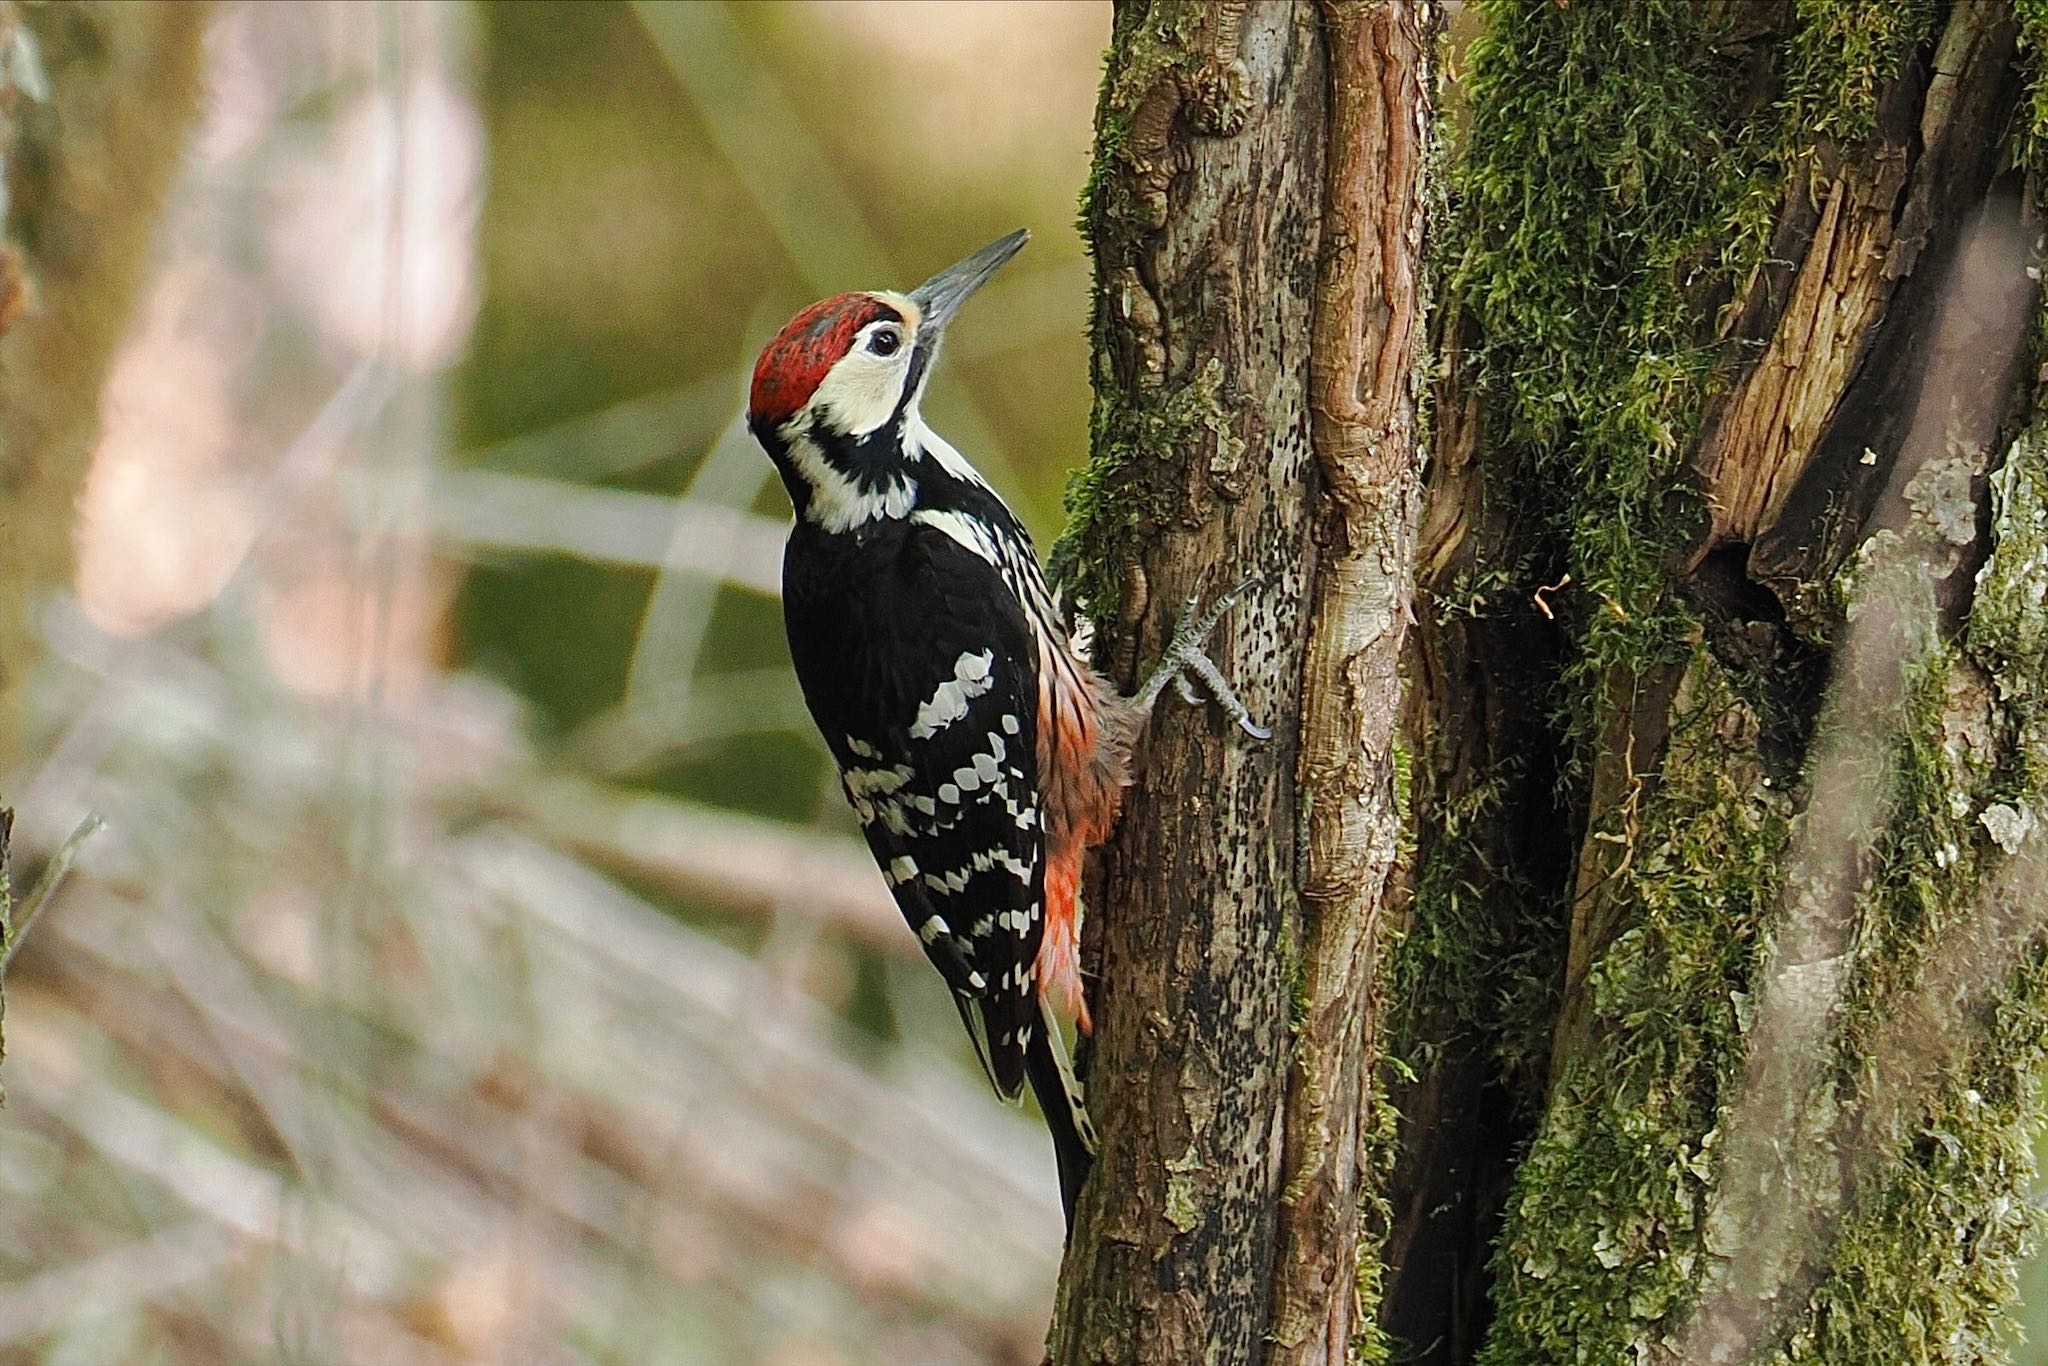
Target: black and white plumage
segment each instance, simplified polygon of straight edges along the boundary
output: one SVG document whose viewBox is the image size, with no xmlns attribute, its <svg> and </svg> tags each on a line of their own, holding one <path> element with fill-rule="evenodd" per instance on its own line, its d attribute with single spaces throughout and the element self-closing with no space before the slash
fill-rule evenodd
<svg viewBox="0 0 2048 1366">
<path fill-rule="evenodd" d="M 1034 962 L 1043 930 L 1043 829 L 1037 787 L 1034 641 L 1014 599 L 994 578 L 990 566 L 943 532 L 905 519 L 863 535 L 829 536 L 798 526 L 785 556 L 785 612 L 793 660 L 809 707 L 831 751 L 866 840 L 907 921 L 963 1006 L 999 1093 L 1014 1098 L 1023 1082 L 1023 1050 L 1038 1019 Z"/>
<path fill-rule="evenodd" d="M 1123 701 L 1094 674 L 1066 637 L 1025 529 L 970 464 L 924 424 L 918 405 L 945 325 L 961 302 L 1024 243 L 1018 232 L 906 295 L 884 292 L 835 296 L 801 312 L 762 353 L 750 393 L 749 424 L 780 473 L 797 515 L 784 560 L 784 619 L 797 676 L 873 855 L 904 917 L 948 985 L 997 1092 L 1012 1099 L 1030 1082 L 1052 1129 L 1069 1218 L 1094 1142 L 1060 1034 L 1061 1013 L 1087 1024 L 1079 976 L 1076 892 L 1081 851 L 1108 831 L 1121 787 L 1129 727 Z"/>
<path fill-rule="evenodd" d="M 997 1092 L 1014 1099 L 1028 1081 L 1052 1131 L 1068 1222 L 1093 1158 L 1094 1134 L 1063 1044 L 1062 1019 L 1091 1029 L 1079 961 L 1081 865 L 1085 852 L 1110 834 L 1129 775 L 1130 742 L 1168 681 L 1192 699 L 1197 679 L 1247 735 L 1266 739 L 1199 645 L 1243 584 L 1198 614 L 1192 601 L 1154 673 L 1133 697 L 1121 696 L 1097 674 L 1065 629 L 1025 528 L 967 460 L 926 426 L 918 407 L 945 328 L 960 304 L 1026 242 L 1022 231 L 999 240 L 910 292 L 844 293 L 803 309 L 761 353 L 750 389 L 748 423 L 780 473 L 797 515 L 783 563 L 785 619 L 795 670 L 870 848 L 906 920 L 947 983 Z"/>
</svg>

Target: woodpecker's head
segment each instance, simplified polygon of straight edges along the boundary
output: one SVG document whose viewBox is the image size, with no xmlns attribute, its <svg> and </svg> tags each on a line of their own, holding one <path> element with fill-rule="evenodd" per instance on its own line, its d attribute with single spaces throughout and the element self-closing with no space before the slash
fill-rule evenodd
<svg viewBox="0 0 2048 1366">
<path fill-rule="evenodd" d="M 879 518 L 905 516 L 915 504 L 920 463 L 926 458 L 918 405 L 945 329 L 963 302 L 1027 242 L 1029 234 L 1021 229 L 989 245 L 907 293 L 877 292 L 843 294 L 817 302 L 798 313 L 764 349 L 754 369 L 748 408 L 749 426 L 778 468 L 800 518 L 830 531 L 847 531 Z"/>
</svg>

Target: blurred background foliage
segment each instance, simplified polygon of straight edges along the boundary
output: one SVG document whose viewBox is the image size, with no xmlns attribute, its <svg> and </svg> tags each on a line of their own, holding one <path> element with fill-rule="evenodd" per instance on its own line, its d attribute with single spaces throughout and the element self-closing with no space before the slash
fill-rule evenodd
<svg viewBox="0 0 2048 1366">
<path fill-rule="evenodd" d="M 204 38 L 205 97 L 106 387 L 80 506 L 75 584 L 34 607 L 47 661 L 26 686 L 20 754 L 1 782 L 30 872 L 91 809 L 108 820 L 10 976 L 6 1124 L 0 1124 L 0 1361 L 137 1362 L 1037 1362 L 1060 1240 L 1049 1150 L 1034 1120 L 992 1101 L 946 1001 L 860 848 L 791 678 L 775 595 L 787 503 L 739 419 L 753 355 L 795 308 L 839 290 L 906 286 L 1017 225 L 1035 240 L 954 329 L 927 410 L 1048 543 L 1086 437 L 1086 263 L 1074 224 L 1110 7 L 1103 2 L 404 3 L 218 4 Z M 77 16 L 62 2 L 23 10 L 46 41 Z"/>
<path fill-rule="evenodd" d="M 927 410 L 1047 539 L 1086 433 L 1086 266 L 1074 222 L 1109 11 L 1100 3 L 219 3 L 200 43 L 205 93 L 132 299 L 83 476 L 73 586 L 31 606 L 46 659 L 25 691 L 19 759 L 0 780 L 27 873 L 91 810 L 108 820 L 9 977 L 8 1122 L 0 1127 L 0 1362 L 1036 1362 L 1060 1243 L 1050 1153 L 1034 1118 L 998 1105 L 857 839 L 791 678 L 775 594 L 788 506 L 740 419 L 752 357 L 791 312 L 824 293 L 910 285 L 1004 231 L 1028 225 L 1036 241 L 956 329 Z M 20 10 L 51 70 L 90 11 L 118 47 L 138 11 L 54 3 Z M 135 171 L 93 163 L 89 184 L 132 191 Z"/>
</svg>

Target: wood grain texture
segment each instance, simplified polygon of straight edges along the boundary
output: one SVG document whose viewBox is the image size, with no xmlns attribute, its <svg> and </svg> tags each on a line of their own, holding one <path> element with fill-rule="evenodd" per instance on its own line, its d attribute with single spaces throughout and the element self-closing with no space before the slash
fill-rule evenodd
<svg viewBox="0 0 2048 1366">
<path fill-rule="evenodd" d="M 1362 1144 L 1376 1045 L 1375 985 L 1383 901 L 1398 845 L 1393 749 L 1401 692 L 1399 663 L 1410 611 L 1422 453 L 1415 432 L 1423 296 L 1424 197 L 1435 21 L 1427 5 L 1337 2 L 1322 5 L 1330 94 L 1320 275 L 1312 350 L 1312 437 L 1324 486 L 1317 501 L 1319 556 L 1304 673 L 1298 813 L 1303 905 L 1296 1034 L 1282 1149 L 1283 1191 L 1271 1362 L 1345 1362 L 1354 1331 Z"/>
<path fill-rule="evenodd" d="M 1254 580 L 1211 650 L 1277 738 L 1253 747 L 1211 712 L 1166 704 L 1139 747 L 1143 772 L 1090 883 L 1089 960 L 1098 992 L 1088 1087 L 1103 1146 L 1065 1265 L 1051 1350 L 1058 1363 L 1342 1360 L 1354 1325 L 1358 1176 L 1376 906 L 1394 850 L 1391 746 L 1415 504 L 1413 371 L 1418 329 L 1427 18 L 1421 6 L 1156 1 L 1119 4 L 1101 108 L 1087 224 L 1096 254 L 1096 451 L 1080 530 L 1106 664 L 1128 686 L 1160 650 L 1181 603 Z"/>
</svg>

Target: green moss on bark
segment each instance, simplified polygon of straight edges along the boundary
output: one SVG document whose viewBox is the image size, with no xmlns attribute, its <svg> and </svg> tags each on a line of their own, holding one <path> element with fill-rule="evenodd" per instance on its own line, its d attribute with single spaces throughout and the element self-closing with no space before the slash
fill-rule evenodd
<svg viewBox="0 0 2048 1366">
<path fill-rule="evenodd" d="M 1496 1266 L 1499 1314 L 1484 1360 L 1496 1363 L 1632 1360 L 1631 1350 L 1691 1302 L 1699 1275 L 1716 1099 L 1740 1062 L 1746 989 L 1760 929 L 1773 904 L 1789 809 L 1746 753 L 1755 722 L 1710 652 L 1694 649 L 1657 797 L 1645 804 L 1617 884 L 1605 891 L 1635 908 L 1631 922 L 1594 966 L 1588 985 L 1595 1032 L 1591 1045 L 1554 1081 L 1545 1123 L 1518 1173 Z"/>
<path fill-rule="evenodd" d="M 1530 934 L 1529 922 L 1541 919 L 1541 895 L 1514 866 L 1497 855 L 1487 831 L 1527 780 L 1507 763 L 1457 800 L 1435 806 L 1430 813 L 1434 843 L 1419 870 L 1410 914 L 1389 947 L 1388 1030 L 1395 1065 L 1419 1076 L 1437 1068 L 1447 1047 L 1467 1036 L 1486 1040 L 1500 1076 L 1528 1103 L 1539 1101 L 1543 1066 L 1556 1009 L 1556 982 L 1562 960 L 1562 934 L 1554 929 Z"/>
<path fill-rule="evenodd" d="M 1736 276 L 1760 246 L 1762 213 L 1749 211 L 1776 182 L 1764 168 L 1770 136 L 1738 99 L 1740 61 L 1720 54 L 1717 34 L 1692 0 L 1563 7 L 1539 2 L 1493 4 L 1470 56 L 1471 139 L 1457 174 L 1460 197 L 1446 295 L 1476 321 L 1484 341 L 1468 361 L 1488 413 L 1490 484 L 1526 495 L 1524 536 L 1549 546 L 1573 584 L 1554 600 L 1577 629 L 1587 679 L 1614 661 L 1671 658 L 1684 631 L 1668 602 L 1661 556 L 1692 517 L 1678 466 L 1715 360 L 1685 302 L 1703 270 Z M 1516 584 L 1518 601 L 1536 585 Z"/>
<path fill-rule="evenodd" d="M 1223 402 L 1224 375 L 1221 360 L 1208 356 L 1182 375 L 1168 374 L 1150 285 L 1136 265 L 1142 244 L 1164 228 L 1171 167 L 1168 134 L 1184 118 L 1208 134 L 1233 133 L 1244 120 L 1243 93 L 1230 66 L 1217 61 L 1214 24 L 1236 25 L 1242 18 L 1204 0 L 1153 0 L 1118 7 L 1097 108 L 1095 156 L 1080 205 L 1080 228 L 1098 256 L 1093 297 L 1091 458 L 1071 475 L 1065 497 L 1068 525 L 1047 556 L 1052 577 L 1099 630 L 1108 630 L 1117 615 L 1135 530 L 1173 516 L 1155 463 L 1212 451 L 1212 464 L 1232 465 L 1244 452 Z"/>
<path fill-rule="evenodd" d="M 1069 523 L 1047 558 L 1052 576 L 1100 631 L 1107 631 L 1115 619 L 1134 533 L 1141 527 L 1169 520 L 1174 506 L 1154 472 L 1159 461 L 1182 459 L 1205 444 L 1214 447 L 1240 446 L 1221 401 L 1222 365 L 1211 356 L 1187 383 L 1126 388 L 1114 375 L 1098 373 L 1091 423 L 1091 458 L 1071 475 L 1065 497 Z"/>
<path fill-rule="evenodd" d="M 1962 640 L 1920 639 L 1893 740 L 1871 770 L 1885 786 L 1880 825 L 1856 899 L 1833 1071 L 1801 1109 L 1844 1150 L 1809 1152 L 1783 1189 L 1817 1201 L 1819 1242 L 1788 1259 L 1790 1284 L 1803 1295 L 1769 1359 L 1790 1363 L 2004 1360 L 2001 1320 L 2035 1231 L 2029 1139 L 2041 1123 L 2040 1084 L 2048 1043 L 2048 971 L 2038 954 L 2039 913 L 1997 905 L 2018 850 L 2037 839 L 2048 788 L 2036 694 L 2048 638 L 2048 511 L 2040 436 L 2015 443 L 1995 480 L 1994 552 L 1977 582 L 1976 612 Z M 1790 806 L 1745 764 L 1749 719 L 1711 656 L 1695 655 L 1671 751 L 1618 890 L 1637 913 L 1593 971 L 1595 1044 L 1559 1078 L 1543 1128 L 1521 1170 L 1498 1260 L 1501 1315 L 1484 1359 L 1493 1363 L 1664 1358 L 1716 1259 L 1758 1256 L 1737 1228 L 1713 1228 L 1717 1142 L 1748 1034 L 1752 972 L 1775 921 Z M 1819 1181 L 1841 1181 L 1839 1222 Z M 1917 571 L 1917 549 L 1898 557 Z"/>
<path fill-rule="evenodd" d="M 1487 403 L 1489 483 L 1516 493 L 1523 539 L 1572 581 L 1550 600 L 1574 630 L 1573 704 L 1620 666 L 1632 671 L 1682 658 L 1694 623 L 1670 591 L 1669 555 L 1694 532 L 1700 508 L 1684 462 L 1727 355 L 1716 316 L 1762 264 L 1779 200 L 1825 137 L 1859 137 L 1872 127 L 1878 91 L 1915 47 L 1932 37 L 1933 6 L 1925 0 L 1875 10 L 1854 0 L 1804 0 L 1793 8 L 1662 0 L 1562 7 L 1547 0 L 1494 0 L 1470 55 L 1468 143 L 1454 174 L 1459 205 L 1447 253 L 1446 298 L 1477 322 L 1483 340 L 1467 371 Z M 1583 736 L 1597 733 L 1598 709 L 1569 705 Z M 1518 607 L 1536 584 L 1514 583 L 1508 597 Z"/>
<path fill-rule="evenodd" d="M 2048 52 L 2048 0 L 2013 0 L 2013 8 L 2019 24 L 2019 44 L 2022 55 L 2029 65 L 2029 116 L 2021 144 L 2021 162 L 2037 175 L 2048 165 L 2048 81 L 2043 78 L 2043 54 Z"/>
<path fill-rule="evenodd" d="M 1844 1060 L 1862 1060 L 1843 1087 L 1865 1111 L 1890 1088 L 1913 1086 L 1912 1067 L 1926 1069 L 1929 1094 L 1871 1134 L 1875 1173 L 1844 1223 L 1826 1275 L 1777 1359 L 1802 1363 L 2008 1360 L 2010 1332 L 2001 1315 L 2015 1297 L 2017 1269 L 2039 1233 L 2031 1142 L 2043 1122 L 2041 1084 L 2048 1057 L 2048 965 L 2040 954 L 2039 883 L 2013 882 L 2022 858 L 2040 859 L 2048 790 L 2039 695 L 2048 657 L 2048 458 L 2048 428 L 2039 423 L 2013 445 L 1993 479 L 1992 556 L 1978 577 L 1969 622 L 1960 641 L 1935 643 L 1914 681 L 1906 728 L 1895 746 L 1891 820 L 1859 912 L 1866 926 L 1845 1023 Z M 1953 1038 L 1932 1029 L 1944 1007 L 1959 1013 Z M 1954 1000 L 1925 1000 L 1959 977 Z"/>
<path fill-rule="evenodd" d="M 1455 171 L 1459 212 L 1446 260 L 1445 296 L 1479 328 L 1462 377 L 1484 395 L 1486 484 L 1513 503 L 1510 582 L 1482 584 L 1463 610 L 1520 613 L 1538 586 L 1572 580 L 1546 597 L 1567 634 L 1567 661 L 1553 704 L 1585 757 L 1613 714 L 1612 683 L 1665 667 L 1683 674 L 1663 760 L 1620 805 L 1591 813 L 1589 839 L 1616 852 L 1615 871 L 1587 894 L 1628 911 L 1588 977 L 1589 1035 L 1551 1083 L 1547 1114 L 1518 1172 L 1495 1264 L 1497 1317 L 1481 1359 L 1492 1364 L 1663 1359 L 1713 1270 L 1718 1129 L 1747 1048 L 1753 978 L 1777 919 L 1793 804 L 1757 763 L 1757 682 L 1704 647 L 1705 623 L 1675 594 L 1676 552 L 1694 537 L 1700 507 L 1687 464 L 1706 407 L 1730 370 L 1724 311 L 1760 268 L 1781 199 L 1810 173 L 1820 146 L 1869 136 L 1882 89 L 1932 39 L 1943 7 L 1806 0 L 1778 8 L 1658 0 L 1603 6 L 1496 0 L 1470 59 L 1471 130 Z M 1894 742 L 1877 757 L 1888 819 L 1861 886 L 1830 1103 L 1864 1123 L 1884 1082 L 1857 1071 L 1958 927 L 1970 923 L 2026 821 L 2048 819 L 2034 688 L 2048 631 L 2036 448 L 2023 441 L 2000 471 L 1996 546 L 1962 639 L 1924 641 Z M 1924 1091 L 1863 1145 L 1885 1156 L 1864 1172 L 1777 1350 L 1784 1361 L 1994 1360 L 1998 1318 L 2029 1235 L 2026 1138 L 2035 1121 L 2048 972 L 2030 956 L 2001 973 Z M 1410 1011 L 1447 1007 L 1511 1041 L 1500 1005 L 1502 916 L 1557 914 L 1474 880 L 1465 822 L 1488 819 L 1485 787 L 1464 808 L 1424 812 L 1435 831 L 1399 973 Z M 2048 36 L 2048 5 L 2021 0 L 2031 43 Z M 1974 704 L 1983 714 L 1981 744 L 1953 734 Z"/>
</svg>

